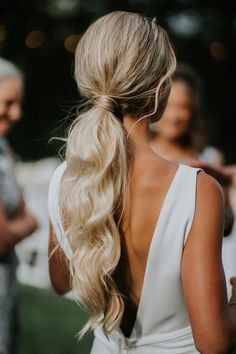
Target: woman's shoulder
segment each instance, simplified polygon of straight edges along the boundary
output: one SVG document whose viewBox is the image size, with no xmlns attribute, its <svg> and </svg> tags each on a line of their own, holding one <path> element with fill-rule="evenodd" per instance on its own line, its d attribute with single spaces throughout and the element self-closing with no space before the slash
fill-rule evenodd
<svg viewBox="0 0 236 354">
<path fill-rule="evenodd" d="M 216 237 L 213 235 L 218 235 L 219 237 L 223 236 L 223 229 L 224 203 L 223 192 L 221 187 L 217 181 L 212 177 L 204 172 L 198 174 L 196 185 L 196 193 L 195 212 L 191 231 L 198 230 L 194 233 L 199 241 L 203 239 L 206 240 L 208 235 L 210 239 Z"/>
<path fill-rule="evenodd" d="M 222 189 L 220 185 L 215 178 L 202 171 L 198 174 L 197 183 L 197 194 L 203 198 L 204 199 L 210 199 L 208 198 L 215 199 L 222 199 L 223 197 L 223 193 Z"/>
</svg>

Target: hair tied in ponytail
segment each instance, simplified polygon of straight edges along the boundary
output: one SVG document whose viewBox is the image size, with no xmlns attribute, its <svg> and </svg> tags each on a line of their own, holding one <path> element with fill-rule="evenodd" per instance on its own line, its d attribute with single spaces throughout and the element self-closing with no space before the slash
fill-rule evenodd
<svg viewBox="0 0 236 354">
<path fill-rule="evenodd" d="M 153 20 L 134 13 L 119 11 L 108 14 L 99 19 L 90 26 L 79 41 L 75 55 L 75 76 L 81 97 L 86 98 L 87 107 L 73 123 L 69 131 L 66 149 L 67 170 L 60 183 L 60 208 L 66 237 L 73 251 L 73 255 L 69 263 L 72 287 L 75 293 L 90 313 L 90 318 L 79 334 L 81 338 L 89 330 L 101 325 L 105 334 L 108 335 L 120 327 L 125 308 L 124 296 L 115 277 L 115 272 L 123 255 L 121 246 L 122 236 L 120 228 L 124 215 L 124 210 L 130 186 L 130 175 L 132 160 L 132 144 L 128 141 L 131 131 L 140 120 L 150 116 L 152 121 L 157 121 L 164 111 L 170 88 L 170 78 L 176 66 L 175 56 L 166 32 Z M 122 125 L 124 114 L 133 118 L 134 123 L 128 134 Z"/>
<path fill-rule="evenodd" d="M 105 110 L 110 112 L 116 116 L 121 123 L 123 123 L 123 114 L 122 109 L 118 102 L 110 96 L 106 95 L 98 95 L 94 100 L 95 104 L 99 106 Z"/>
</svg>

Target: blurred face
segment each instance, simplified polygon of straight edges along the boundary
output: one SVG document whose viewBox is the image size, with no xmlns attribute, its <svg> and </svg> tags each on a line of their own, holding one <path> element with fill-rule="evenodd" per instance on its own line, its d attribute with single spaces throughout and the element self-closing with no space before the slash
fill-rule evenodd
<svg viewBox="0 0 236 354">
<path fill-rule="evenodd" d="M 22 85 L 21 80 L 15 77 L 12 77 L 0 80 L 0 135 L 5 135 L 14 123 L 18 121 L 21 117 L 21 111 L 22 89 Z"/>
<path fill-rule="evenodd" d="M 184 83 L 178 82 L 173 82 L 172 84 L 170 93 L 166 109 L 160 121 L 156 125 L 159 134 L 163 137 L 168 139 L 175 140 L 180 138 L 187 133 L 189 129 L 191 118 L 191 101 L 189 93 L 187 88 Z"/>
</svg>

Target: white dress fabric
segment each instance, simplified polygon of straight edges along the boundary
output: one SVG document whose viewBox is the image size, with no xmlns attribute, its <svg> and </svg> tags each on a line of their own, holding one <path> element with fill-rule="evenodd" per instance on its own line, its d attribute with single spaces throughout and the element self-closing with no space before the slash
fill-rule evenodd
<svg viewBox="0 0 236 354">
<path fill-rule="evenodd" d="M 199 169 L 193 168 L 180 164 L 166 195 L 154 232 L 148 256 L 141 297 L 133 330 L 129 338 L 125 337 L 121 330 L 118 330 L 107 339 L 100 326 L 94 331 L 95 337 L 91 354 L 198 354 L 194 345 L 192 333 L 184 298 L 181 275 L 181 267 L 184 245 L 191 227 L 195 211 L 196 187 L 196 180 Z M 66 255 L 69 259 L 72 253 L 69 245 L 63 236 L 63 230 L 59 216 L 58 199 L 60 179 L 66 167 L 65 161 L 55 171 L 50 183 L 48 204 L 50 217 L 55 233 Z"/>
</svg>

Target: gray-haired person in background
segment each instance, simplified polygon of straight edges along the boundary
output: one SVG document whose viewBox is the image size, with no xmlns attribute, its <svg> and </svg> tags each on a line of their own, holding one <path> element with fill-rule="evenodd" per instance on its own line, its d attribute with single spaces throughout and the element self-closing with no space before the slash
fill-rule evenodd
<svg viewBox="0 0 236 354">
<path fill-rule="evenodd" d="M 0 354 L 12 354 L 16 352 L 16 340 L 18 331 L 17 310 L 17 285 L 16 276 L 17 258 L 14 249 L 15 245 L 33 232 L 37 227 L 37 223 L 35 219 L 26 209 L 23 197 L 14 174 L 14 163 L 11 151 L 5 137 L 12 125 L 21 118 L 21 103 L 23 91 L 23 83 L 21 74 L 15 66 L 10 62 L 0 58 Z"/>
</svg>

